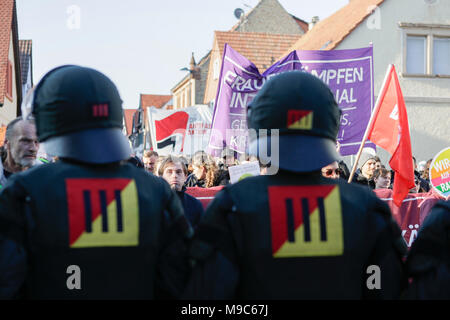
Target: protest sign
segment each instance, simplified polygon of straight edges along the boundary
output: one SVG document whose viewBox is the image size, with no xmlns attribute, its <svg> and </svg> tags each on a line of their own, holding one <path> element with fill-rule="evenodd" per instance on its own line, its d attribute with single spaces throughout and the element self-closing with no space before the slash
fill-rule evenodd
<svg viewBox="0 0 450 320">
<path fill-rule="evenodd" d="M 293 51 L 282 60 L 277 62 L 261 75 L 255 65 L 226 44 L 224 50 L 222 66 L 216 98 L 211 135 L 207 152 L 214 156 L 219 156 L 222 149 L 227 147 L 240 153 L 245 153 L 247 146 L 247 129 L 246 114 L 248 105 L 267 80 L 279 73 L 295 70 L 309 72 L 324 81 L 331 89 L 342 112 L 341 120 L 341 127 L 337 138 L 341 145 L 341 155 L 347 155 L 356 154 L 369 120 L 374 105 L 373 96 L 373 47 L 357 49 L 325 51 Z M 375 149 L 375 147 L 371 142 L 366 145 Z"/>
<path fill-rule="evenodd" d="M 430 181 L 432 186 L 441 196 L 446 197 L 450 196 L 450 146 L 437 154 L 434 158 L 431 164 L 429 169 L 429 173 Z"/>
<path fill-rule="evenodd" d="M 205 105 L 200 105 L 189 107 L 178 110 L 164 110 L 153 107 L 148 107 L 148 118 L 153 148 L 156 151 L 161 155 L 178 154 L 191 155 L 200 150 L 205 150 L 208 144 L 212 115 L 212 108 Z"/>
<path fill-rule="evenodd" d="M 260 174 L 260 167 L 258 162 L 257 161 L 254 161 L 250 162 L 239 165 L 232 166 L 228 167 L 228 169 L 230 176 L 230 181 L 231 183 L 235 183 L 244 179 L 248 177 L 261 175 Z"/>
</svg>

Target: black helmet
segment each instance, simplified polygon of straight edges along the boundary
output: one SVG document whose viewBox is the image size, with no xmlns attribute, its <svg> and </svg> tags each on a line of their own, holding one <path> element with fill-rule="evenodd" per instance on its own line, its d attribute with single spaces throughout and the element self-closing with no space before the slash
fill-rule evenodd
<svg viewBox="0 0 450 320">
<path fill-rule="evenodd" d="M 315 171 L 335 161 L 340 158 L 336 150 L 336 138 L 339 130 L 340 120 L 340 110 L 331 91 L 325 83 L 308 73 L 299 71 L 292 71 L 279 74 L 268 81 L 258 93 L 248 107 L 248 127 L 257 131 L 261 129 L 279 129 L 279 163 L 278 167 L 289 171 L 302 172 Z M 274 135 L 266 137 L 260 137 L 251 141 L 249 146 L 250 154 L 261 156 L 265 151 L 260 148 L 267 148 L 270 144 L 270 139 L 274 139 Z"/>
<path fill-rule="evenodd" d="M 93 69 L 72 65 L 67 65 L 53 69 L 44 76 L 35 88 L 31 103 L 31 111 L 36 123 L 36 127 L 39 141 L 43 143 L 48 154 L 62 158 L 68 158 L 90 163 L 110 163 L 128 159 L 131 153 L 128 140 L 122 132 L 123 124 L 123 116 L 122 103 L 117 89 L 111 80 L 103 74 Z"/>
</svg>

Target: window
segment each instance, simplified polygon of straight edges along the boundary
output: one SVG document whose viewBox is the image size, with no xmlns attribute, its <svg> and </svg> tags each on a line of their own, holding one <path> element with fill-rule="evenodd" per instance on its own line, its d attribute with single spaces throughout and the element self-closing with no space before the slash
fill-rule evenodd
<svg viewBox="0 0 450 320">
<path fill-rule="evenodd" d="M 408 36 L 407 41 L 407 74 L 426 74 L 426 37 L 418 36 Z"/>
<path fill-rule="evenodd" d="M 434 38 L 433 53 L 433 73 L 441 75 L 450 75 L 450 38 Z"/>
<path fill-rule="evenodd" d="M 450 77 L 450 25 L 401 23 L 399 24 L 403 31 L 403 46 L 404 50 L 403 69 L 403 75 L 407 76 L 432 77 Z"/>
<path fill-rule="evenodd" d="M 13 82 L 12 80 L 13 76 L 12 63 L 8 60 L 7 66 L 6 85 L 6 97 L 8 97 L 11 101 L 13 98 L 12 92 L 13 90 Z"/>
</svg>

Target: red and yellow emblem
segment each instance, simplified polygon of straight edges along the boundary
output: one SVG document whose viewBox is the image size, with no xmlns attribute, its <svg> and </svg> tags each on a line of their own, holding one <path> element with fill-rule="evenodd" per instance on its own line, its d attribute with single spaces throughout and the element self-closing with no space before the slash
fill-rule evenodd
<svg viewBox="0 0 450 320">
<path fill-rule="evenodd" d="M 272 247 L 272 253 L 274 258 L 328 256 L 335 256 L 342 255 L 344 251 L 344 237 L 339 187 L 335 185 L 316 185 L 312 186 L 273 186 L 268 189 L 270 208 Z"/>
<path fill-rule="evenodd" d="M 310 110 L 288 110 L 287 128 L 290 129 L 294 129 L 311 130 L 313 126 L 313 112 Z"/>
<path fill-rule="evenodd" d="M 71 248 L 97 247 L 112 246 L 137 246 L 139 242 L 139 219 L 138 198 L 137 189 L 134 180 L 128 179 L 66 179 L 66 185 L 69 225 L 69 244 Z"/>
</svg>

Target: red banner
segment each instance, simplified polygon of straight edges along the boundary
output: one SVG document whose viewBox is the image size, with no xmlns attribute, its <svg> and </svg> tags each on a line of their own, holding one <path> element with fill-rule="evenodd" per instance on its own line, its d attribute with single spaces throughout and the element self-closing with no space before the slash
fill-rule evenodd
<svg viewBox="0 0 450 320">
<path fill-rule="evenodd" d="M 387 203 L 391 210 L 392 214 L 402 231 L 402 235 L 409 249 L 413 241 L 417 238 L 417 234 L 421 224 L 420 215 L 420 206 L 422 202 L 430 197 L 430 193 L 411 193 L 406 196 L 400 207 L 394 206 L 393 197 L 393 191 L 390 189 L 377 189 L 373 191 L 379 198 Z"/>
<path fill-rule="evenodd" d="M 187 193 L 201 201 L 202 205 L 203 205 L 204 209 L 206 209 L 208 205 L 213 199 L 216 193 L 225 187 L 223 186 L 218 186 L 216 187 L 207 188 L 195 187 L 188 187 L 186 190 Z"/>
</svg>

